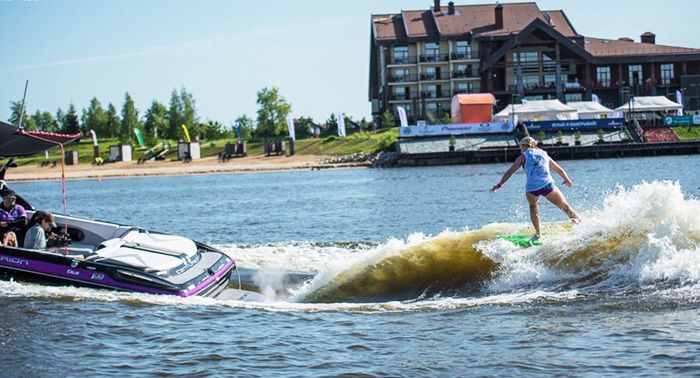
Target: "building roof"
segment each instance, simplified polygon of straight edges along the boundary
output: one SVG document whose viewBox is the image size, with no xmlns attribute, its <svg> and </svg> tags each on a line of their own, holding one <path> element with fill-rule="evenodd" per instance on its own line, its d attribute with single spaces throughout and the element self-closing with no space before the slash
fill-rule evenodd
<svg viewBox="0 0 700 378">
<path fill-rule="evenodd" d="M 572 38 L 576 36 L 576 32 L 563 11 L 541 11 L 535 2 L 501 4 L 503 11 L 503 29 L 496 29 L 495 20 L 495 9 L 498 4 L 469 5 L 455 6 L 455 11 L 453 15 L 448 14 L 448 7 L 444 5 L 438 13 L 432 10 L 405 10 L 398 14 L 372 15 L 374 36 L 377 41 L 393 41 L 408 38 L 414 39 L 446 37 L 457 37 L 470 34 L 474 37 L 501 37 L 520 32 L 534 20 L 539 19 L 547 23 L 563 35 Z"/>
<path fill-rule="evenodd" d="M 700 53 L 700 49 L 689 48 L 668 46 L 646 43 L 633 42 L 626 38 L 615 40 L 585 37 L 585 50 L 595 57 L 614 56 L 644 56 L 653 55 L 676 54 L 696 54 Z"/>
<path fill-rule="evenodd" d="M 377 41 L 393 41 L 399 39 L 406 39 L 406 30 L 403 23 L 403 18 L 399 15 L 394 15 L 390 14 L 388 15 L 372 15 L 372 23 L 374 36 Z"/>
<path fill-rule="evenodd" d="M 495 11 L 497 4 L 467 5 L 454 5 L 454 14 L 448 14 L 449 6 L 442 6 L 437 13 L 432 10 L 405 10 L 398 14 L 372 15 L 373 36 L 376 42 L 387 44 L 397 44 L 406 43 L 410 40 L 437 40 L 441 38 L 457 38 L 468 35 L 474 38 L 501 38 L 519 34 L 536 20 L 541 21 L 568 39 L 574 40 L 577 36 L 576 30 L 562 10 L 541 11 L 535 2 L 501 4 L 503 15 L 503 29 L 496 29 L 495 20 Z M 700 54 L 700 49 L 677 47 L 635 42 L 629 38 L 609 39 L 586 37 L 585 50 L 595 58 L 622 56 L 655 56 L 667 54 Z M 653 33 L 647 32 L 642 36 L 653 37 Z"/>
<path fill-rule="evenodd" d="M 402 11 L 402 16 L 407 33 L 409 38 L 424 38 L 428 37 L 437 38 L 439 35 L 432 12 L 433 11 Z"/>
</svg>

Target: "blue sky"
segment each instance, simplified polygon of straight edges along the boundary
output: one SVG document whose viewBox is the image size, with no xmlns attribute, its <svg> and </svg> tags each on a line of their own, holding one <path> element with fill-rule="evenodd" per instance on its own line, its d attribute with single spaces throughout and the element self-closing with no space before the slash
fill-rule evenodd
<svg viewBox="0 0 700 378">
<path fill-rule="evenodd" d="M 0 64 L 0 119 L 7 120 L 10 114 L 10 101 L 21 101 L 25 81 L 29 80 L 27 110 L 30 114 L 38 110 L 55 113 L 59 107 L 65 111 L 72 102 L 80 113 L 95 96 L 105 109 L 110 102 L 121 112 L 125 92 L 129 92 L 142 116 L 155 99 L 167 106 L 172 90 L 183 88 L 194 95 L 200 121 L 215 120 L 229 126 L 240 115 L 256 116 L 256 92 L 264 87 L 276 87 L 291 104 L 294 116 L 311 116 L 317 121 L 325 121 L 331 113 L 344 112 L 356 119 L 371 116 L 368 91 L 370 15 L 429 8 L 434 0 L 352 0 L 236 1 L 210 0 L 77 0 L 37 1 L 0 0 L 0 45 L 3 51 Z M 542 0 L 536 2 L 542 10 L 564 10 L 578 32 L 586 36 L 608 38 L 630 37 L 637 41 L 642 33 L 649 31 L 656 33 L 658 44 L 700 48 L 700 26 L 696 19 L 700 12 L 700 2 L 673 0 L 660 1 Z M 492 1 L 465 1 L 454 1 L 458 5 L 496 3 Z"/>
</svg>

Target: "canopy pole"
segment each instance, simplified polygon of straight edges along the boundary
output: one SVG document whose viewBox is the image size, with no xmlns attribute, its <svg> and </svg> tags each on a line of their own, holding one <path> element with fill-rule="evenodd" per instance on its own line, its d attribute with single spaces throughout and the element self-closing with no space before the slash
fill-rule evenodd
<svg viewBox="0 0 700 378">
<path fill-rule="evenodd" d="M 21 130 L 23 129 L 22 125 L 22 121 L 24 113 L 25 103 L 28 85 L 28 80 L 26 80 L 23 98 L 21 107 L 20 111 L 19 120 L 19 124 L 16 126 Z"/>
</svg>

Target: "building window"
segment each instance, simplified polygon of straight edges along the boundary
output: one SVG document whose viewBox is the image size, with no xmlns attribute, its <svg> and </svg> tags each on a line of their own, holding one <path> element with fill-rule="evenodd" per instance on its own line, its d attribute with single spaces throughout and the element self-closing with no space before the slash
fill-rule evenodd
<svg viewBox="0 0 700 378">
<path fill-rule="evenodd" d="M 636 85 L 641 85 L 642 83 L 642 66 L 640 65 L 629 65 L 628 69 L 629 73 L 629 85 L 633 86 Z"/>
<path fill-rule="evenodd" d="M 556 70 L 556 63 L 547 53 L 543 53 L 542 57 L 543 59 L 543 72 L 555 72 Z"/>
<path fill-rule="evenodd" d="M 552 88 L 556 86 L 556 75 L 544 75 L 544 83 L 545 87 L 552 87 Z M 568 79 L 567 75 L 563 74 L 560 78 L 562 84 L 566 84 Z"/>
<path fill-rule="evenodd" d="M 397 69 L 399 70 L 394 70 L 394 82 L 405 82 L 410 81 L 410 70 L 406 69 Z"/>
<path fill-rule="evenodd" d="M 438 97 L 438 93 L 437 86 L 435 85 L 429 85 L 427 86 L 426 87 L 426 97 L 431 98 L 436 98 Z"/>
<path fill-rule="evenodd" d="M 457 41 L 455 58 L 463 60 L 468 59 L 472 59 L 471 54 L 471 46 L 469 42 L 467 41 Z"/>
<path fill-rule="evenodd" d="M 426 43 L 426 60 L 429 61 L 438 61 L 440 52 L 438 43 Z"/>
<path fill-rule="evenodd" d="M 395 96 L 397 100 L 402 100 L 406 99 L 405 92 L 405 88 L 403 87 L 397 87 L 395 90 Z"/>
<path fill-rule="evenodd" d="M 609 65 L 604 67 L 597 67 L 597 80 L 600 86 L 605 87 L 609 87 L 611 83 L 611 74 Z"/>
<path fill-rule="evenodd" d="M 672 64 L 662 64 L 661 67 L 661 81 L 662 85 L 669 85 L 673 83 L 674 73 L 674 65 Z"/>
<path fill-rule="evenodd" d="M 406 46 L 396 46 L 398 47 L 394 47 L 393 52 L 394 52 L 393 59 L 393 63 L 398 64 L 405 64 L 409 63 L 408 58 L 408 47 Z"/>
<path fill-rule="evenodd" d="M 539 56 L 538 52 L 520 52 L 520 59 L 518 59 L 518 54 L 516 51 L 513 55 L 513 60 L 516 67 L 518 66 L 518 63 L 522 68 L 522 72 L 525 73 L 539 72 Z"/>
<path fill-rule="evenodd" d="M 424 80 L 436 80 L 437 78 L 437 76 L 436 67 L 427 67 L 424 76 Z"/>
<path fill-rule="evenodd" d="M 457 93 L 473 93 L 473 83 L 469 82 L 464 82 L 460 83 L 457 83 Z"/>
<path fill-rule="evenodd" d="M 427 106 L 428 111 L 434 114 L 438 111 L 438 107 L 439 108 L 437 103 L 428 103 Z"/>
<path fill-rule="evenodd" d="M 522 79 L 522 83 L 524 88 L 527 89 L 534 89 L 539 88 L 540 84 L 540 77 L 538 76 L 523 76 Z M 515 76 L 514 79 L 514 83 L 517 87 L 518 83 L 517 76 Z"/>
<path fill-rule="evenodd" d="M 570 102 L 578 102 L 583 101 L 583 98 L 581 93 L 568 93 L 566 94 L 565 95 L 565 99 L 567 103 Z"/>
</svg>

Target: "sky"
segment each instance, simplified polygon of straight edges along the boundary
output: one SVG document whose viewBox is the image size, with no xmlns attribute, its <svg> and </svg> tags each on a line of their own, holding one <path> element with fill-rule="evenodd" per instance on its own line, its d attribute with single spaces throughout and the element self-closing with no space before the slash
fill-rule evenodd
<svg viewBox="0 0 700 378">
<path fill-rule="evenodd" d="M 59 108 L 66 110 L 72 102 L 80 114 L 95 96 L 105 109 L 111 102 L 120 112 L 128 91 L 142 117 L 154 101 L 168 105 L 173 90 L 184 89 L 193 95 L 200 121 L 217 121 L 228 127 L 241 115 L 256 119 L 257 92 L 263 88 L 277 87 L 281 95 L 290 103 L 294 117 L 311 117 L 318 122 L 324 122 L 332 114 L 345 113 L 354 119 L 371 118 L 371 109 L 368 97 L 371 15 L 430 8 L 435 0 L 285 0 L 247 1 L 225 0 L 0 0 L 0 120 L 10 118 L 10 101 L 21 101 L 26 81 L 29 81 L 26 105 L 27 113 L 48 111 L 55 115 Z M 586 36 L 613 39 L 629 37 L 638 42 L 645 31 L 656 33 L 656 44 L 700 48 L 700 0 L 667 0 L 662 2 L 645 0 L 541 0 L 536 2 L 541 10 L 563 10 L 578 32 Z M 487 4 L 495 1 L 455 0 L 456 5 Z"/>
</svg>

